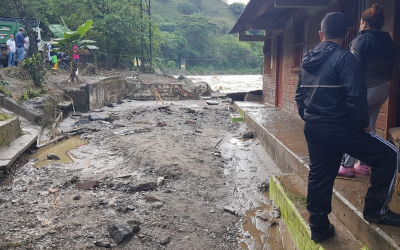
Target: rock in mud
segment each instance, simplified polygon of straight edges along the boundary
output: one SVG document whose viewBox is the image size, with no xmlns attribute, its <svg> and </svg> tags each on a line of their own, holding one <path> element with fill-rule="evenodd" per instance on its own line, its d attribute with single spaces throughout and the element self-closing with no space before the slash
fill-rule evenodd
<svg viewBox="0 0 400 250">
<path fill-rule="evenodd" d="M 157 127 L 163 127 L 167 126 L 167 123 L 163 122 L 158 122 L 156 126 Z"/>
<path fill-rule="evenodd" d="M 75 196 L 74 195 L 73 200 L 80 200 L 81 198 L 81 196 L 79 195 Z"/>
<path fill-rule="evenodd" d="M 97 121 L 99 120 L 106 121 L 111 119 L 108 117 L 97 114 L 90 114 L 89 116 L 89 120 L 92 121 Z"/>
<path fill-rule="evenodd" d="M 121 100 L 118 100 L 117 103 L 118 104 L 122 104 L 125 103 Z"/>
<path fill-rule="evenodd" d="M 108 231 L 113 239 L 115 240 L 117 244 L 128 241 L 129 240 L 132 238 L 134 232 L 132 227 L 125 221 L 121 221 L 117 220 L 110 224 L 108 228 Z"/>
<path fill-rule="evenodd" d="M 160 244 L 163 245 L 168 245 L 166 244 L 170 243 L 171 239 L 172 238 L 168 237 L 160 241 Z"/>
<path fill-rule="evenodd" d="M 248 132 L 244 133 L 242 137 L 247 139 L 251 139 L 255 137 L 254 136 L 253 132 Z"/>
<path fill-rule="evenodd" d="M 237 211 L 232 208 L 228 207 L 226 207 L 222 210 L 229 213 L 233 215 L 237 215 Z"/>
<path fill-rule="evenodd" d="M 157 110 L 163 110 L 167 109 L 170 110 L 170 106 L 161 106 L 157 108 L 159 109 Z"/>
<path fill-rule="evenodd" d="M 111 103 L 109 103 L 105 105 L 110 108 L 111 108 L 115 106 Z"/>
<path fill-rule="evenodd" d="M 83 190 L 90 190 L 88 189 L 99 187 L 99 181 L 88 181 L 90 182 L 77 183 L 76 186 L 78 189 Z"/>
<path fill-rule="evenodd" d="M 48 160 L 60 160 L 60 157 L 55 154 L 48 154 L 47 157 Z"/>
<path fill-rule="evenodd" d="M 156 187 L 156 182 L 150 182 L 146 183 L 140 184 L 134 187 L 133 187 L 128 190 L 129 193 L 134 193 L 142 191 L 147 191 L 154 190 Z"/>
<path fill-rule="evenodd" d="M 97 241 L 94 243 L 95 245 L 96 246 L 107 248 L 111 248 L 111 244 L 101 241 Z"/>
<path fill-rule="evenodd" d="M 219 102 L 215 101 L 207 101 L 205 102 L 209 105 L 219 105 Z"/>
<path fill-rule="evenodd" d="M 156 185 L 159 186 L 163 184 L 164 183 L 164 179 L 166 178 L 163 177 L 159 177 L 158 176 Z"/>
<path fill-rule="evenodd" d="M 190 108 L 188 108 L 187 112 L 190 113 L 196 113 L 196 111 Z"/>
</svg>

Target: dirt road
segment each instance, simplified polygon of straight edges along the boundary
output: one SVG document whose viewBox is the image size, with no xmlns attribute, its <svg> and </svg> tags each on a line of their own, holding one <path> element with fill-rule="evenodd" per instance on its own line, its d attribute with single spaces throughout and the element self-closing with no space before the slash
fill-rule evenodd
<svg viewBox="0 0 400 250">
<path fill-rule="evenodd" d="M 245 125 L 231 122 L 228 116 L 236 111 L 226 102 L 216 106 L 209 106 L 203 101 L 185 101 L 169 103 L 162 107 L 154 102 L 126 101 L 112 108 L 104 107 L 101 112 L 91 113 L 90 120 L 87 114 L 68 117 L 58 129 L 63 130 L 79 129 L 78 133 L 90 143 L 70 151 L 73 163 L 52 163 L 41 168 L 32 166 L 36 160 L 31 160 L 17 170 L 14 176 L 0 187 L 0 249 L 102 249 L 111 247 L 115 249 L 219 249 L 292 249 L 292 243 L 285 238 L 285 227 L 278 218 L 277 224 L 260 226 L 261 220 L 255 217 L 256 212 L 269 212 L 269 199 L 257 190 L 257 185 L 271 173 L 279 171 L 255 139 L 245 141 L 240 138 L 246 130 Z M 110 232 L 119 231 L 122 235 L 127 226 L 127 231 L 134 230 L 133 237 L 128 236 L 118 245 Z M 231 213 L 225 211 L 227 206 Z"/>
</svg>

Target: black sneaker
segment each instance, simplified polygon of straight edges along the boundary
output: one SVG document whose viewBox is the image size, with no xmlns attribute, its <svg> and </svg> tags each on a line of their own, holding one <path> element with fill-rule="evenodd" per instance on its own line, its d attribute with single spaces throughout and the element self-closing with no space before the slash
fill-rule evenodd
<svg viewBox="0 0 400 250">
<path fill-rule="evenodd" d="M 399 226 L 400 228 L 400 214 L 392 212 L 393 211 L 389 210 L 388 213 L 378 218 L 373 218 L 365 216 L 364 219 L 369 222 L 372 223 L 379 224 L 383 224 L 393 226 Z"/>
<path fill-rule="evenodd" d="M 321 242 L 329 238 L 334 235 L 335 229 L 335 228 L 331 223 L 327 228 L 323 229 L 317 229 L 313 230 L 318 232 L 313 232 L 312 230 L 311 236 L 311 240 L 312 240 L 316 242 Z"/>
</svg>

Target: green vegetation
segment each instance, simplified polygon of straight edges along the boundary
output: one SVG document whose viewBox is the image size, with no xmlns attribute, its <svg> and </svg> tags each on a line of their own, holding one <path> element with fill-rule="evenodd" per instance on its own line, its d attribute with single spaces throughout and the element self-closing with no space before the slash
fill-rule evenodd
<svg viewBox="0 0 400 250">
<path fill-rule="evenodd" d="M 43 58 L 41 54 L 39 53 L 37 54 L 33 54 L 32 57 L 28 58 L 23 61 L 23 68 L 29 72 L 30 77 L 35 85 L 35 86 L 39 87 L 43 87 L 45 85 L 46 75 L 48 70 L 45 66 L 45 63 Z"/>
<path fill-rule="evenodd" d="M 91 52 L 97 65 L 108 69 L 126 67 L 132 68 L 136 58 L 141 57 L 142 45 L 147 49 L 150 42 L 149 31 L 150 25 L 152 32 L 152 48 L 153 64 L 163 69 L 174 70 L 180 69 L 181 62 L 184 58 L 189 73 L 231 72 L 236 73 L 262 73 L 262 43 L 252 42 L 239 42 L 237 35 L 227 35 L 244 10 L 246 5 L 238 3 L 228 4 L 222 0 L 151 0 L 152 20 L 148 19 L 146 15 L 141 13 L 140 0 L 66 0 L 62 1 L 50 0 L 39 0 L 35 1 L 23 0 L 4 0 L 7 7 L 0 10 L 0 16 L 17 15 L 23 15 L 40 20 L 44 27 L 44 41 L 54 36 L 48 28 L 50 23 L 57 24 L 67 27 L 77 27 L 91 18 L 94 27 L 86 32 L 85 39 L 95 40 L 99 49 Z M 12 8 L 13 4 L 20 8 Z M 149 58 L 141 58 L 143 62 Z"/>
<path fill-rule="evenodd" d="M 45 89 L 37 90 L 28 89 L 30 90 L 22 92 L 21 96 L 19 97 L 19 101 L 25 101 L 31 98 L 33 98 L 38 97 L 43 95 L 46 91 Z"/>
<path fill-rule="evenodd" d="M 13 117 L 11 116 L 10 116 L 4 113 L 0 112 L 0 121 L 4 121 L 9 119 Z"/>
<path fill-rule="evenodd" d="M 9 84 L 10 83 L 6 80 L 0 80 L 0 93 L 10 97 L 13 94 L 4 88 L 6 87 L 4 86 L 8 86 Z"/>
</svg>

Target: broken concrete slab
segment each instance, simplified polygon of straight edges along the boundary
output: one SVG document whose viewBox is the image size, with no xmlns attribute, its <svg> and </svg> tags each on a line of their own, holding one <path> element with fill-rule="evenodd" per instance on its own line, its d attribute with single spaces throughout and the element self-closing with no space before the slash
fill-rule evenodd
<svg viewBox="0 0 400 250">
<path fill-rule="evenodd" d="M 24 129 L 23 133 L 25 133 L 16 139 L 7 146 L 3 148 L 0 152 L 0 170 L 5 170 L 21 155 L 33 144 L 37 143 L 38 133 L 39 132 L 33 129 Z"/>
<path fill-rule="evenodd" d="M 0 148 L 1 148 L 8 145 L 13 141 L 20 136 L 21 131 L 20 124 L 20 120 L 17 118 L 11 118 L 9 119 L 4 121 L 0 121 L 0 138 L 1 136 L 0 143 Z"/>
<path fill-rule="evenodd" d="M 4 95 L 5 94 L 0 94 L 0 106 L 18 115 L 23 117 L 29 121 L 34 123 L 38 123 L 42 121 L 42 114 L 34 111 L 30 110 L 22 105 L 21 106 L 18 102 L 11 98 Z"/>
</svg>

